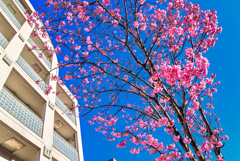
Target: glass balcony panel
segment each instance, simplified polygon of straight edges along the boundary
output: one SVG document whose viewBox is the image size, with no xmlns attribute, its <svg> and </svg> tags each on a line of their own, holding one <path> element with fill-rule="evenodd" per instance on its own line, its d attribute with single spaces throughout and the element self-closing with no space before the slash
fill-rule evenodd
<svg viewBox="0 0 240 161">
<path fill-rule="evenodd" d="M 18 5 L 23 12 L 24 14 L 26 11 L 26 10 L 22 4 L 19 0 L 15 0 Z"/>
<path fill-rule="evenodd" d="M 42 55 L 42 58 L 49 68 L 51 67 L 51 64 L 44 54 L 37 48 L 36 51 L 37 53 Z M 32 46 L 37 46 L 31 38 L 29 38 L 28 41 Z"/>
<path fill-rule="evenodd" d="M 0 35 L 0 44 L 4 49 L 8 43 L 8 41 L 1 32 Z"/>
<path fill-rule="evenodd" d="M 41 137 L 42 131 L 43 123 L 40 117 L 37 115 L 26 105 L 19 99 L 14 96 L 12 92 L 10 92 L 5 86 L 0 92 L 0 105 L 13 116 L 26 126 L 35 133 L 39 136 Z"/>
<path fill-rule="evenodd" d="M 78 161 L 78 153 L 75 148 L 60 135 L 56 132 L 54 132 L 53 139 L 53 147 L 54 147 L 63 154 L 67 157 L 72 161 Z"/>
<path fill-rule="evenodd" d="M 21 25 L 18 21 L 10 11 L 7 6 L 6 6 L 2 0 L 0 0 L 0 6 L 8 16 L 18 29 L 22 26 Z"/>
<path fill-rule="evenodd" d="M 33 80 L 36 82 L 39 81 L 39 84 L 38 84 L 40 88 L 44 91 L 46 90 L 46 85 L 44 81 L 42 79 L 32 68 L 20 55 L 17 61 L 17 62 L 21 67 L 31 78 Z"/>
<path fill-rule="evenodd" d="M 68 118 L 75 124 L 76 123 L 75 120 L 75 116 L 70 112 L 68 107 L 66 107 L 62 101 L 57 97 L 56 98 L 56 104 L 63 112 L 64 113 L 68 116 L 66 117 L 70 117 Z"/>
</svg>

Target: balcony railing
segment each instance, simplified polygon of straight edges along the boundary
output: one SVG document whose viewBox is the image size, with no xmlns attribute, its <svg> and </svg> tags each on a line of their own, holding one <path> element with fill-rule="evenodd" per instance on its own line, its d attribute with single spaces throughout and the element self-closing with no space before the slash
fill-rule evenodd
<svg viewBox="0 0 240 161">
<path fill-rule="evenodd" d="M 21 25 L 11 12 L 10 12 L 8 8 L 4 3 L 2 0 L 0 0 L 0 6 L 8 16 L 18 29 L 22 26 Z"/>
<path fill-rule="evenodd" d="M 26 11 L 26 10 L 22 4 L 19 0 L 15 0 L 18 5 L 23 12 L 24 14 Z"/>
<path fill-rule="evenodd" d="M 53 141 L 53 147 L 54 147 L 64 155 L 70 159 L 72 161 L 78 161 L 78 153 L 76 149 L 68 142 L 61 136 L 56 132 L 54 130 Z"/>
<path fill-rule="evenodd" d="M 42 53 L 38 47 L 37 47 L 36 51 L 37 53 L 42 55 L 42 58 L 49 68 L 51 67 L 51 64 L 44 54 Z M 31 38 L 29 38 L 28 41 L 32 46 L 37 46 Z"/>
<path fill-rule="evenodd" d="M 35 133 L 39 136 L 41 137 L 42 133 L 43 122 L 42 121 L 39 116 L 35 114 L 32 110 L 19 99 L 15 96 L 14 96 L 12 92 L 10 92 L 6 87 L 2 87 L 4 88 L 0 91 L 0 105 L 13 116 L 26 126 Z"/>
<path fill-rule="evenodd" d="M 66 117 L 70 117 L 69 118 L 75 125 L 76 121 L 75 123 L 75 118 L 74 114 L 72 114 L 69 110 L 69 108 L 65 106 L 63 102 L 57 97 L 56 98 L 56 104 L 63 112 L 64 113 L 68 116 Z"/>
<path fill-rule="evenodd" d="M 8 40 L 3 36 L 1 32 L 0 33 L 0 44 L 4 49 L 8 43 Z"/>
<path fill-rule="evenodd" d="M 34 70 L 20 55 L 17 61 L 17 62 L 19 65 L 31 78 L 33 80 L 36 82 L 38 81 L 39 82 L 38 84 L 40 88 L 44 91 L 45 91 L 46 87 L 46 85 L 44 81 L 42 79 Z"/>
</svg>

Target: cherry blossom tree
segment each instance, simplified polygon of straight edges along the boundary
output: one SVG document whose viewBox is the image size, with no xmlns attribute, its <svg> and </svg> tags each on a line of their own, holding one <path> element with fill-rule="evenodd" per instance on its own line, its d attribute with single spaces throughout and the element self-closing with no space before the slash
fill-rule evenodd
<svg viewBox="0 0 240 161">
<path fill-rule="evenodd" d="M 128 142 L 131 147 L 130 153 L 137 154 L 141 151 L 147 151 L 151 154 L 156 154 L 156 161 L 188 160 L 195 161 L 211 160 L 224 161 L 221 150 L 229 136 L 223 134 L 223 130 L 220 126 L 219 119 L 214 111 L 213 94 L 217 92 L 216 86 L 221 83 L 214 80 L 217 75 L 208 72 L 210 63 L 206 57 L 208 48 L 214 46 L 217 40 L 217 36 L 223 28 L 219 27 L 215 10 L 202 11 L 198 4 L 194 4 L 185 0 L 160 0 L 156 1 L 134 0 L 91 0 L 87 1 L 75 0 L 48 0 L 40 13 L 28 14 L 28 22 L 35 27 L 32 36 L 50 37 L 54 45 L 54 50 L 46 43 L 43 50 L 48 50 L 50 54 L 56 53 L 62 60 L 58 65 L 62 74 L 62 79 L 58 76 L 51 76 L 51 79 L 64 83 L 69 81 L 72 93 L 79 101 L 80 116 L 90 118 L 88 123 L 96 125 L 96 130 L 102 133 L 111 141 L 117 141 L 117 147 L 124 148 Z M 171 138 L 172 142 L 166 142 L 158 135 L 161 130 Z M 44 23 L 45 27 L 39 24 L 40 21 Z"/>
</svg>

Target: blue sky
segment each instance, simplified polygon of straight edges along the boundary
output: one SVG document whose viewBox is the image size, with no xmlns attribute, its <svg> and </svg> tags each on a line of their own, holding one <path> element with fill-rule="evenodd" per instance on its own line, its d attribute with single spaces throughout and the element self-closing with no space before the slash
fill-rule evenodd
<svg viewBox="0 0 240 161">
<path fill-rule="evenodd" d="M 218 88 L 218 92 L 214 96 L 214 106 L 218 116 L 221 118 L 221 123 L 226 133 L 231 139 L 227 142 L 222 151 L 226 160 L 233 161 L 239 161 L 240 159 L 239 151 L 240 141 L 240 127 L 239 123 L 240 115 L 240 43 L 240 12 L 239 8 L 240 4 L 240 0 L 189 0 L 194 3 L 198 2 L 202 10 L 212 9 L 217 11 L 219 26 L 223 26 L 223 32 L 218 37 L 219 39 L 214 48 L 211 48 L 206 54 L 210 61 L 210 73 L 213 72 L 217 75 L 216 79 L 222 82 Z M 90 125 L 83 119 L 81 119 L 82 139 L 83 144 L 84 160 L 87 161 L 106 161 L 114 157 L 118 161 L 145 161 L 154 160 L 155 157 L 143 152 L 138 155 L 129 154 L 130 146 L 123 149 L 116 148 L 116 142 L 109 142 L 103 134 L 95 132 L 94 127 Z M 38 4 L 43 4 L 44 0 L 30 0 L 36 10 Z"/>
</svg>

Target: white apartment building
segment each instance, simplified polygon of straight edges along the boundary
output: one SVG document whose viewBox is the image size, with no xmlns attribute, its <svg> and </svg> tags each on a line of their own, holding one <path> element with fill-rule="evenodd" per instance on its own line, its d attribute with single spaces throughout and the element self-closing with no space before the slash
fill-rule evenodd
<svg viewBox="0 0 240 161">
<path fill-rule="evenodd" d="M 57 67 L 57 59 L 56 55 L 51 55 L 47 52 L 42 50 L 45 42 L 50 43 L 50 40 L 43 39 L 42 37 L 31 37 L 31 33 L 33 29 L 26 20 L 27 17 L 24 14 L 26 8 L 32 13 L 34 9 L 28 0 L 0 0 L 0 161 L 83 161 L 82 147 L 79 118 L 77 117 L 78 109 L 73 107 L 75 115 L 70 113 L 69 108 L 76 106 L 77 100 L 70 97 L 71 93 L 66 87 L 61 85 L 55 81 L 51 80 L 51 75 L 58 75 L 57 70 L 50 70 Z M 53 88 L 50 94 L 46 95 L 44 91 L 49 84 Z M 28 50 L 33 46 L 37 46 L 39 50 Z M 43 56 L 39 59 L 39 54 Z M 35 83 L 39 80 L 39 84 Z"/>
</svg>

